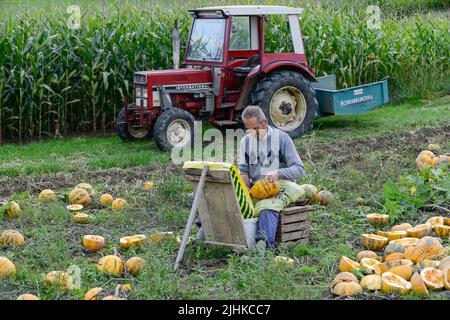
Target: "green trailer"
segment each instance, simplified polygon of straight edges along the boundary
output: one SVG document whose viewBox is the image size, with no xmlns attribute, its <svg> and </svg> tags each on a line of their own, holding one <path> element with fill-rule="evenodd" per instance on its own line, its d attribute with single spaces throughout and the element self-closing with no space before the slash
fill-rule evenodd
<svg viewBox="0 0 450 320">
<path fill-rule="evenodd" d="M 317 77 L 318 82 L 313 84 L 313 86 L 316 91 L 316 96 L 318 103 L 318 109 L 315 117 L 322 117 L 330 115 L 344 115 L 362 113 L 373 109 L 389 102 L 388 87 L 387 80 L 352 87 L 338 90 L 336 87 L 336 75 Z"/>
</svg>

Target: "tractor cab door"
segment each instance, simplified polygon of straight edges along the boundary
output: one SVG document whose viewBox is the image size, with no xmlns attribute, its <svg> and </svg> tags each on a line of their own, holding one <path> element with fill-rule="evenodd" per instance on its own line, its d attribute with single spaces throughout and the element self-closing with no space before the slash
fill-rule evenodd
<svg viewBox="0 0 450 320">
<path fill-rule="evenodd" d="M 255 16 L 233 16 L 231 19 L 230 38 L 229 42 L 227 68 L 224 85 L 224 89 L 223 102 L 236 102 L 245 79 L 250 71 L 261 63 L 261 55 L 259 41 L 259 17 Z"/>
</svg>

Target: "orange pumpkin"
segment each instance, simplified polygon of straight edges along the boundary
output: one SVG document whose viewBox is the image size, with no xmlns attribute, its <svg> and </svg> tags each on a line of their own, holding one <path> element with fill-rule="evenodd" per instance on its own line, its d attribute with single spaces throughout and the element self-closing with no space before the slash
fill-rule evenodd
<svg viewBox="0 0 450 320">
<path fill-rule="evenodd" d="M 362 234 L 361 239 L 362 244 L 365 249 L 371 250 L 378 251 L 382 249 L 387 245 L 389 241 L 388 238 L 373 234 Z"/>
<path fill-rule="evenodd" d="M 435 225 L 434 227 L 434 231 L 437 236 L 443 238 L 448 238 L 450 234 L 450 226 L 445 225 L 441 224 L 442 225 Z"/>
<path fill-rule="evenodd" d="M 259 200 L 266 199 L 274 197 L 279 193 L 280 189 L 280 183 L 278 179 L 276 183 L 276 184 L 270 182 L 265 179 L 260 179 L 254 184 L 250 190 L 250 195 L 255 199 L 259 201 Z"/>
<path fill-rule="evenodd" d="M 411 283 L 412 291 L 417 294 L 420 295 L 429 295 L 428 290 L 422 278 L 419 273 L 415 272 L 411 278 Z"/>
<path fill-rule="evenodd" d="M 381 290 L 386 293 L 393 292 L 397 292 L 401 294 L 405 294 L 409 292 L 411 289 L 411 283 L 399 276 L 390 272 L 386 272 L 381 275 Z"/>
<path fill-rule="evenodd" d="M 426 268 L 422 270 L 420 274 L 427 288 L 435 290 L 441 289 L 444 287 L 444 283 L 442 279 L 442 271 L 438 269 L 430 267 L 431 268 Z"/>
<path fill-rule="evenodd" d="M 375 233 L 378 235 L 388 238 L 389 240 L 390 241 L 403 238 L 407 236 L 407 232 L 403 230 L 393 231 L 380 231 L 380 230 Z"/>
<path fill-rule="evenodd" d="M 427 224 L 421 224 L 414 227 L 406 230 L 407 232 L 408 237 L 419 238 L 419 239 L 430 235 L 432 231 L 432 227 L 431 225 L 426 223 Z"/>
<path fill-rule="evenodd" d="M 350 272 L 355 269 L 360 269 L 361 267 L 359 263 L 345 256 L 342 256 L 340 260 L 340 263 L 339 267 L 341 272 Z"/>
<path fill-rule="evenodd" d="M 373 214 L 368 214 L 366 217 L 370 225 L 382 225 L 388 222 L 389 218 L 389 215 L 385 214 L 371 213 Z"/>
</svg>

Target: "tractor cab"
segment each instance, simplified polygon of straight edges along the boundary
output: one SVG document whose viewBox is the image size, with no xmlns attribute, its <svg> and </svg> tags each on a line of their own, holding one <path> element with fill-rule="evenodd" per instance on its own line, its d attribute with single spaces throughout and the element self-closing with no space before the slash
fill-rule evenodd
<svg viewBox="0 0 450 320">
<path fill-rule="evenodd" d="M 189 10 L 193 19 L 186 46 L 182 68 L 178 69 L 136 72 L 134 78 L 135 95 L 132 103 L 125 102 L 125 107 L 119 114 L 117 122 L 118 135 L 126 141 L 153 136 L 158 147 L 167 150 L 184 145 L 192 140 L 194 119 L 207 119 L 214 125 L 220 127 L 241 125 L 240 114 L 248 104 L 258 105 L 263 109 L 271 125 L 289 133 L 293 137 L 301 135 L 310 127 L 317 108 L 315 93 L 310 83 L 316 81 L 312 69 L 308 68 L 299 21 L 303 9 L 280 6 L 264 6 L 251 5 L 245 6 L 210 7 Z M 293 52 L 269 53 L 265 51 L 265 25 L 269 15 L 283 15 L 288 19 Z"/>
</svg>

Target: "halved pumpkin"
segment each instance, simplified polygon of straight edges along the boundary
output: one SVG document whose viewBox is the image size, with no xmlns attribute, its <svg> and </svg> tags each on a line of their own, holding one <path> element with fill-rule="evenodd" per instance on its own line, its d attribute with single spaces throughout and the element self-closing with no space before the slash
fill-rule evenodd
<svg viewBox="0 0 450 320">
<path fill-rule="evenodd" d="M 376 253 L 370 250 L 363 250 L 359 252 L 356 257 L 358 261 L 360 261 L 364 258 L 369 258 L 377 260 L 379 260 L 380 262 L 381 258 Z"/>
<path fill-rule="evenodd" d="M 394 268 L 389 269 L 389 273 L 390 272 L 399 276 L 400 276 L 406 280 L 410 280 L 415 270 L 414 265 L 409 263 L 407 264 L 401 265 L 393 267 Z"/>
<path fill-rule="evenodd" d="M 442 270 L 442 280 L 446 289 L 449 290 L 450 290 L 450 266 L 448 266 Z"/>
<path fill-rule="evenodd" d="M 407 237 L 407 233 L 405 230 L 391 231 L 382 231 L 380 230 L 376 232 L 378 236 L 379 235 L 388 238 L 389 240 L 390 241 Z"/>
<path fill-rule="evenodd" d="M 427 288 L 435 290 L 441 289 L 444 287 L 444 283 L 442 280 L 442 271 L 438 269 L 430 267 L 431 268 L 426 268 L 421 271 L 420 274 Z"/>
<path fill-rule="evenodd" d="M 342 256 L 340 260 L 339 268 L 341 272 L 350 272 L 355 269 L 358 270 L 361 268 L 360 264 L 357 262 L 345 256 Z"/>
<path fill-rule="evenodd" d="M 405 294 L 409 292 L 411 289 L 411 283 L 399 276 L 390 272 L 386 272 L 381 275 L 381 290 L 386 293 L 393 292 L 397 292 L 401 294 Z"/>
<path fill-rule="evenodd" d="M 374 266 L 381 263 L 380 261 L 370 258 L 363 258 L 360 263 L 361 267 L 366 268 L 369 273 L 373 273 L 375 271 Z"/>
<path fill-rule="evenodd" d="M 445 220 L 445 218 L 441 216 L 436 216 L 428 219 L 426 223 L 431 225 L 433 228 L 436 225 L 440 225 L 444 224 Z"/>
<path fill-rule="evenodd" d="M 333 293 L 336 295 L 343 296 L 347 296 L 356 295 L 362 292 L 363 290 L 361 286 L 358 282 L 350 281 L 352 282 L 341 282 L 335 285 L 333 289 Z"/>
<path fill-rule="evenodd" d="M 89 222 L 90 216 L 86 214 L 82 213 L 78 213 L 73 217 L 73 221 L 77 223 L 85 223 Z"/>
<path fill-rule="evenodd" d="M 366 290 L 373 291 L 380 290 L 381 288 L 381 276 L 377 275 L 368 275 L 364 277 L 361 280 L 360 284 L 362 288 Z"/>
<path fill-rule="evenodd" d="M 389 215 L 385 214 L 371 213 L 373 214 L 368 214 L 366 217 L 370 225 L 382 225 L 387 223 L 389 219 Z"/>
<path fill-rule="evenodd" d="M 358 282 L 358 280 L 356 276 L 350 272 L 342 272 L 335 276 L 335 277 L 333 280 L 332 284 L 334 287 L 337 283 L 344 282 L 352 282 L 350 281 Z"/>
<path fill-rule="evenodd" d="M 361 241 L 363 246 L 367 249 L 377 251 L 381 250 L 387 245 L 389 241 L 388 238 L 373 234 L 362 234 L 361 237 Z"/>
<path fill-rule="evenodd" d="M 430 235 L 432 231 L 432 227 L 431 225 L 426 223 L 427 224 L 421 224 L 414 227 L 406 230 L 407 232 L 408 237 L 410 237 L 419 238 L 419 239 Z"/>
<path fill-rule="evenodd" d="M 449 237 L 450 233 L 450 226 L 445 225 L 441 224 L 442 225 L 435 225 L 434 227 L 434 231 L 437 236 L 442 238 L 446 238 Z"/>
<path fill-rule="evenodd" d="M 412 291 L 417 294 L 420 295 L 429 295 L 428 290 L 422 278 L 418 272 L 415 272 L 411 278 L 411 283 Z"/>
<path fill-rule="evenodd" d="M 374 265 L 374 270 L 376 274 L 381 275 L 386 272 L 390 271 L 393 268 L 399 266 L 409 266 L 407 265 L 413 266 L 413 262 L 411 260 L 405 259 L 400 259 L 402 260 L 397 260 L 389 262 L 379 263 L 381 264 Z"/>
<path fill-rule="evenodd" d="M 416 246 L 412 249 L 408 248 L 405 253 L 405 257 L 415 262 L 419 262 L 423 260 L 428 259 L 437 254 L 442 250 L 442 246 L 439 239 L 432 237 L 426 236 L 419 240 Z"/>
<path fill-rule="evenodd" d="M 421 271 L 426 268 L 433 267 L 433 268 L 437 268 L 439 262 L 438 261 L 430 260 L 424 260 L 417 263 L 416 264 L 416 271 L 420 272 Z"/>
<path fill-rule="evenodd" d="M 396 225 L 391 228 L 391 231 L 399 231 L 401 230 L 406 231 L 408 229 L 414 227 L 411 224 L 407 223 L 401 223 L 403 224 Z"/>
<path fill-rule="evenodd" d="M 405 249 L 408 247 L 418 245 L 416 244 L 420 241 L 419 240 L 418 238 L 410 237 L 406 237 L 404 238 L 398 239 L 390 241 L 390 245 L 392 243 L 397 244 L 405 248 Z"/>
<path fill-rule="evenodd" d="M 66 208 L 70 211 L 74 213 L 75 213 L 82 210 L 83 209 L 83 205 L 79 204 L 70 204 L 72 205 L 67 205 Z"/>
<path fill-rule="evenodd" d="M 127 249 L 132 247 L 136 247 L 142 245 L 147 236 L 143 235 L 134 235 L 132 236 L 127 236 L 120 239 L 120 244 L 123 248 Z"/>
<path fill-rule="evenodd" d="M 386 247 L 384 251 L 384 253 L 386 257 L 391 254 L 394 253 L 405 253 L 406 249 L 407 248 L 403 246 L 395 243 L 392 243 L 392 240 Z"/>
<path fill-rule="evenodd" d="M 441 270 L 443 270 L 448 266 L 450 266 L 450 256 L 447 257 L 443 259 L 437 264 L 437 268 Z"/>
<path fill-rule="evenodd" d="M 97 251 L 101 249 L 105 246 L 105 241 L 104 237 L 100 236 L 92 235 L 85 235 L 83 238 L 83 246 L 87 249 L 95 251 Z"/>
<path fill-rule="evenodd" d="M 444 220 L 444 224 L 448 226 L 450 226 L 450 217 L 445 217 Z"/>
<path fill-rule="evenodd" d="M 403 259 L 405 259 L 405 254 L 400 252 L 393 252 L 385 257 L 384 262 L 388 262 L 395 261 Z"/>
</svg>

